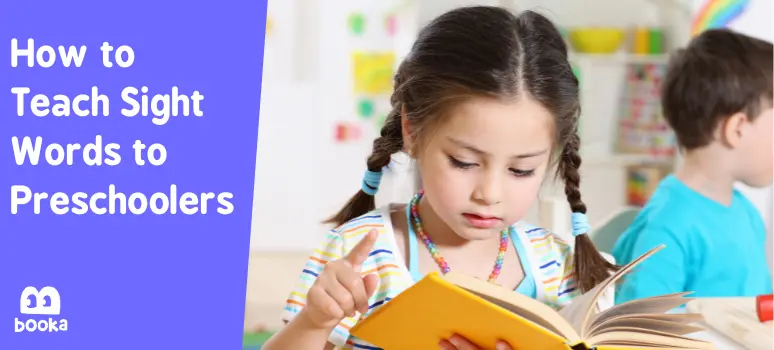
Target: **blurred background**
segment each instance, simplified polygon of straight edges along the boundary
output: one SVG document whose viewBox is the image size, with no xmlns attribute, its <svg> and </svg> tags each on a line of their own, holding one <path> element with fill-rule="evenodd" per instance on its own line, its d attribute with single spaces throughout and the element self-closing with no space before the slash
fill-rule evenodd
<svg viewBox="0 0 774 350">
<path fill-rule="evenodd" d="M 517 11 L 530 9 L 545 14 L 561 28 L 571 49 L 571 60 L 581 84 L 582 193 L 599 248 L 606 251 L 662 177 L 679 162 L 672 135 L 660 115 L 659 86 L 670 51 L 687 43 L 693 32 L 711 26 L 726 26 L 772 41 L 772 0 L 493 0 L 489 1 L 455 0 L 269 0 L 253 217 L 245 322 L 245 349 L 259 349 L 262 341 L 281 324 L 279 317 L 285 300 L 307 257 L 327 228 L 320 222 L 341 207 L 359 188 L 366 158 L 388 110 L 393 71 L 408 51 L 419 29 L 437 15 L 456 7 L 470 5 L 498 5 Z M 525 220 L 540 225 L 566 237 L 570 235 L 570 212 L 561 188 L 549 183 Z M 376 198 L 378 204 L 407 201 L 415 190 L 413 169 L 407 159 L 396 156 L 390 173 L 386 174 Z M 761 211 L 771 233 L 772 188 L 752 190 L 739 186 Z M 771 262 L 771 244 L 766 244 Z"/>
</svg>

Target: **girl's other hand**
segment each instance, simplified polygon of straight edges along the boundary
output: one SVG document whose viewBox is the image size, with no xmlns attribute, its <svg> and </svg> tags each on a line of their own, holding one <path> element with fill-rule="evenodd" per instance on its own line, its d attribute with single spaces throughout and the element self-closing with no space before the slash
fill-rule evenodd
<svg viewBox="0 0 774 350">
<path fill-rule="evenodd" d="M 378 279 L 376 275 L 361 276 L 361 269 L 362 265 L 370 253 L 377 239 L 378 234 L 377 230 L 372 230 L 354 247 L 348 255 L 338 260 L 328 262 L 324 269 L 308 292 L 307 303 L 302 312 L 315 328 L 333 329 L 344 317 L 353 317 L 357 311 L 364 313 L 368 311 L 368 300 L 377 287 Z"/>
<path fill-rule="evenodd" d="M 475 350 L 492 349 L 490 348 L 482 348 L 474 344 L 468 340 L 463 337 L 458 335 L 454 335 L 447 340 L 447 339 L 442 340 L 439 345 L 442 350 Z M 507 343 L 502 341 L 498 341 L 495 345 L 494 349 L 499 350 L 515 350 Z"/>
</svg>

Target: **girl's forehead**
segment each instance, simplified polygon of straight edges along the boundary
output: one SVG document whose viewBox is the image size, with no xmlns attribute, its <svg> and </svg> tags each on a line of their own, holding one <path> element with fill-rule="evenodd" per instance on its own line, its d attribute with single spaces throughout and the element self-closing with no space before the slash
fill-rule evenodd
<svg viewBox="0 0 774 350">
<path fill-rule="evenodd" d="M 550 112 L 535 101 L 527 99 L 511 102 L 480 98 L 482 99 L 474 99 L 461 103 L 448 111 L 446 118 L 439 124 L 434 133 L 436 137 L 460 139 L 479 144 L 495 146 L 499 144 L 503 147 L 520 148 L 524 146 L 531 148 L 549 147 L 553 142 L 554 119 Z"/>
</svg>

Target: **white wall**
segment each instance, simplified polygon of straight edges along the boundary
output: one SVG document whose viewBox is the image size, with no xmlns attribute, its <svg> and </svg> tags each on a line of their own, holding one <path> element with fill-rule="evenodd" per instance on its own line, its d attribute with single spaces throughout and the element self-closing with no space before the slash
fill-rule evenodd
<svg viewBox="0 0 774 350">
<path fill-rule="evenodd" d="M 269 4 L 269 14 L 274 20 L 274 29 L 266 41 L 257 159 L 256 181 L 251 243 L 252 250 L 312 250 L 326 227 L 320 223 L 345 203 L 347 199 L 359 189 L 366 158 L 370 152 L 372 140 L 377 134 L 374 128 L 364 127 L 362 141 L 350 144 L 337 144 L 333 142 L 334 128 L 338 121 L 356 121 L 355 99 L 352 94 L 351 52 L 355 49 L 374 50 L 393 49 L 393 40 L 377 33 L 358 40 L 348 33 L 347 18 L 351 12 L 360 11 L 366 15 L 368 22 L 367 31 L 378 33 L 383 23 L 382 10 L 399 3 L 393 0 L 363 2 L 355 0 L 337 0 L 335 6 L 324 6 L 323 0 L 271 0 Z M 390 179 L 385 179 L 385 191 L 378 198 L 391 194 Z"/>
<path fill-rule="evenodd" d="M 772 20 L 774 16 L 774 1 L 770 0 L 751 0 L 748 8 L 742 15 L 729 26 L 729 27 L 746 34 L 758 37 L 764 40 L 774 41 L 774 25 Z M 694 6 L 698 6 L 698 0 L 694 0 Z"/>
<path fill-rule="evenodd" d="M 765 40 L 774 41 L 774 1 L 770 0 L 751 0 L 748 9 L 744 12 L 742 16 L 733 22 L 729 27 L 746 34 Z M 767 255 L 770 266 L 774 261 L 772 243 L 774 240 L 772 233 L 774 206 L 774 189 L 770 186 L 763 189 L 755 189 L 741 184 L 737 186 L 756 206 L 761 213 L 767 225 L 768 233 Z M 694 1 L 694 6 L 700 6 L 698 1 Z"/>
</svg>

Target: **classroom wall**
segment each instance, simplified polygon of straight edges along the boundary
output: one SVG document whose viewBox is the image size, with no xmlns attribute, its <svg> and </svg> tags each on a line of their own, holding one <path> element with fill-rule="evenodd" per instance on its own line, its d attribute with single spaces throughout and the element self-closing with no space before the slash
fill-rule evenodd
<svg viewBox="0 0 774 350">
<path fill-rule="evenodd" d="M 351 52 L 355 49 L 370 50 L 388 50 L 393 48 L 393 41 L 378 32 L 380 13 L 400 2 L 390 0 L 365 2 L 350 0 L 337 1 L 335 6 L 324 6 L 321 0 L 278 0 L 269 2 L 269 15 L 273 23 L 273 27 L 266 40 L 262 93 L 251 248 L 261 250 L 307 250 L 312 249 L 325 228 L 320 222 L 339 208 L 353 194 L 358 190 L 373 138 L 377 136 L 377 129 L 364 127 L 361 141 L 344 144 L 334 143 L 334 129 L 338 121 L 356 121 L 354 99 L 352 92 Z M 347 18 L 354 11 L 362 12 L 371 21 L 368 25 L 369 30 L 377 33 L 357 39 L 348 33 Z M 385 179 L 385 191 L 380 197 L 390 193 L 389 179 Z"/>
<path fill-rule="evenodd" d="M 313 248 L 325 228 L 320 221 L 337 210 L 359 187 L 373 138 L 377 136 L 375 128 L 363 130 L 362 141 L 348 144 L 336 144 L 332 141 L 335 122 L 342 120 L 356 120 L 351 83 L 350 53 L 354 49 L 394 49 L 398 59 L 407 53 L 418 29 L 437 15 L 457 6 L 476 4 L 501 5 L 519 9 L 538 9 L 566 27 L 600 25 L 628 26 L 656 24 L 668 28 L 670 46 L 682 45 L 688 38 L 688 9 L 669 5 L 683 1 L 649 0 L 593 0 L 585 1 L 539 0 L 429 0 L 414 1 L 388 0 L 373 1 L 341 0 L 334 6 L 325 6 L 321 0 L 271 0 L 268 5 L 273 27 L 266 40 L 253 221 L 251 248 L 257 251 L 306 251 Z M 584 162 L 582 189 L 592 223 L 606 216 L 609 212 L 623 204 L 623 172 L 619 166 L 599 163 L 596 158 Z M 619 83 L 620 67 L 596 67 L 595 91 L 584 91 L 586 99 L 596 105 L 584 110 L 592 122 L 604 122 L 615 114 L 614 97 L 607 97 L 599 91 L 614 91 Z M 354 10 L 376 18 L 387 8 L 398 8 L 400 22 L 396 36 L 391 38 L 375 34 L 354 40 L 346 27 L 348 15 Z M 407 200 L 415 189 L 410 161 L 398 156 L 392 172 L 386 175 L 377 198 L 378 203 Z M 765 0 L 753 0 L 753 18 L 741 25 L 763 32 L 770 24 L 771 4 Z M 610 136 L 606 131 L 583 138 L 607 145 Z M 548 189 L 543 197 L 556 196 L 561 202 L 561 189 Z M 526 219 L 536 223 L 539 215 L 535 206 Z M 763 197 L 757 203 L 765 203 L 764 190 L 750 195 Z M 593 142 L 584 148 L 595 149 Z"/>
<path fill-rule="evenodd" d="M 342 0 L 334 6 L 323 6 L 321 0 L 278 0 L 269 2 L 269 15 L 272 20 L 272 29 L 266 41 L 257 167 L 251 249 L 256 250 L 311 250 L 325 228 L 320 221 L 338 209 L 359 187 L 371 141 L 376 136 L 376 130 L 364 130 L 363 141 L 344 145 L 332 143 L 332 130 L 338 120 L 355 120 L 351 82 L 350 53 L 354 48 L 369 49 L 395 48 L 398 60 L 407 52 L 419 27 L 443 12 L 458 6 L 478 4 L 507 6 L 519 9 L 541 7 L 555 13 L 555 20 L 573 25 L 590 25 L 610 22 L 615 25 L 628 25 L 636 18 L 637 11 L 629 9 L 626 16 L 613 16 L 610 11 L 625 11 L 618 1 L 598 0 L 590 2 L 529 1 L 477 0 L 370 1 Z M 392 6 L 400 8 L 399 33 L 393 38 L 375 35 L 353 40 L 346 27 L 347 15 L 356 10 L 378 19 L 378 13 Z M 596 194 L 610 192 L 596 189 L 616 180 L 623 186 L 620 170 L 607 168 L 583 185 L 591 211 L 592 220 L 604 216 L 621 201 L 622 191 L 612 193 L 613 200 Z M 404 201 L 413 193 L 414 185 L 411 164 L 399 157 L 394 167 L 395 171 L 385 176 L 377 202 Z M 537 222 L 539 215 L 536 206 L 528 215 L 527 220 Z M 586 18 L 583 22 L 572 20 Z"/>
<path fill-rule="evenodd" d="M 774 41 L 774 1 L 770 0 L 751 0 L 745 12 L 737 19 L 732 22 L 729 27 L 740 32 L 769 41 Z M 774 263 L 774 249 L 772 249 L 772 242 L 774 239 L 774 219 L 771 214 L 774 213 L 774 190 L 771 186 L 761 189 L 756 189 L 740 184 L 737 187 L 753 202 L 761 213 L 767 225 L 768 231 L 768 240 L 766 246 L 767 255 L 770 266 Z M 694 1 L 694 7 L 700 6 L 700 1 Z"/>
<path fill-rule="evenodd" d="M 748 7 L 744 13 L 737 19 L 732 22 L 729 27 L 746 34 L 755 36 L 767 41 L 774 41 L 774 25 L 772 20 L 774 16 L 774 1 L 768 0 L 750 0 Z M 695 8 L 700 6 L 700 0 L 693 0 Z"/>
</svg>

